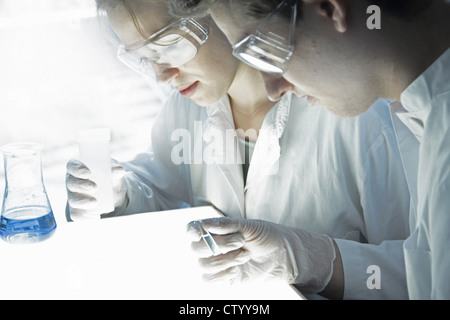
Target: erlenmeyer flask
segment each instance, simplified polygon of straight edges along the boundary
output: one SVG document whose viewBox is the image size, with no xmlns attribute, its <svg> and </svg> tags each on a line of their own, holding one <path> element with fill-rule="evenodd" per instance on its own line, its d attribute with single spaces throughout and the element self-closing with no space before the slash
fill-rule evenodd
<svg viewBox="0 0 450 320">
<path fill-rule="evenodd" d="M 1 147 L 3 153 L 5 173 L 5 189 L 1 215 L 0 220 L 0 236 L 2 239 L 12 243 L 25 243 L 38 242 L 51 236 L 56 228 L 56 224 L 47 194 L 43 182 L 40 152 L 43 146 L 35 143 L 14 143 Z"/>
</svg>

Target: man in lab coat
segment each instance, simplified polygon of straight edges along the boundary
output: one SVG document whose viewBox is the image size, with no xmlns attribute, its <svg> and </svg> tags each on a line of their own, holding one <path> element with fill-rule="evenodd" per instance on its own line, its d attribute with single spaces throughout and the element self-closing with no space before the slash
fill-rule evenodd
<svg viewBox="0 0 450 320">
<path fill-rule="evenodd" d="M 416 0 L 366 0 L 306 0 L 302 1 L 286 1 L 292 6 L 296 5 L 297 19 L 295 26 L 295 48 L 288 64 L 279 77 L 262 73 L 269 96 L 276 100 L 290 90 L 301 96 L 308 96 L 309 101 L 343 117 L 352 117 L 365 112 L 376 98 L 382 97 L 397 100 L 390 106 L 412 198 L 410 225 L 411 236 L 404 242 L 405 260 L 409 295 L 410 299 L 450 299 L 450 254 L 447 247 L 450 242 L 450 21 L 450 2 L 443 0 L 430 1 Z M 199 3 L 210 9 L 214 19 L 232 44 L 237 44 L 247 35 L 252 34 L 282 1 L 277 0 L 255 1 L 216 1 L 212 4 L 205 1 L 180 1 L 192 12 L 200 12 Z M 413 156 L 403 138 L 407 129 L 413 132 L 420 144 L 419 160 Z M 270 22 L 285 23 L 293 16 L 287 9 L 280 13 L 283 19 Z"/>
</svg>

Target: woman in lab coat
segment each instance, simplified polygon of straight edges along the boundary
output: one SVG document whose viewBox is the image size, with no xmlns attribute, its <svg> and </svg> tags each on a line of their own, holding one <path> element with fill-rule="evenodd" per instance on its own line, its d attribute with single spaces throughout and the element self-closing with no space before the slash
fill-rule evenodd
<svg viewBox="0 0 450 320">
<path fill-rule="evenodd" d="M 125 171 L 115 182 L 116 210 L 106 216 L 113 216 L 194 206 L 213 205 L 228 217 L 264 220 L 305 230 L 317 236 L 318 242 L 327 247 L 323 251 L 331 257 L 331 263 L 319 261 L 313 268 L 330 272 L 334 259 L 343 259 L 345 268 L 345 298 L 407 298 L 401 242 L 408 234 L 409 193 L 386 101 L 377 101 L 366 113 L 355 119 L 342 119 L 327 113 L 323 109 L 309 107 L 305 99 L 287 94 L 277 103 L 267 99 L 263 84 L 257 71 L 233 58 L 227 39 L 213 22 L 203 22 L 209 38 L 192 59 L 176 67 L 151 63 L 158 82 L 170 84 L 174 89 L 158 116 L 152 129 L 152 146 L 148 151 L 137 155 L 134 160 L 114 167 L 113 172 Z M 169 16 L 164 1 L 99 1 L 99 7 L 104 9 L 113 28 L 125 46 L 131 48 L 143 38 L 156 33 L 176 21 Z M 67 187 L 70 210 L 72 219 L 90 215 L 87 206 L 94 196 L 87 189 L 92 184 L 83 165 L 74 159 L 68 162 Z M 379 289 L 369 288 L 367 270 L 370 265 L 378 265 L 383 273 L 383 286 Z M 319 293 L 328 283 L 323 283 L 310 291 Z M 339 246 L 332 239 L 340 239 Z"/>
</svg>

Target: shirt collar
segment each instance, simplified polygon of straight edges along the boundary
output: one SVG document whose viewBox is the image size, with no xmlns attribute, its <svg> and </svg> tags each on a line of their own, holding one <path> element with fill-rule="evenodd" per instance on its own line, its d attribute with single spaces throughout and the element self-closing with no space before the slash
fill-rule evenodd
<svg viewBox="0 0 450 320">
<path fill-rule="evenodd" d="M 396 106 L 396 114 L 402 121 L 414 134 L 421 143 L 426 122 L 431 109 L 433 98 L 449 90 L 450 76 L 450 48 L 445 53 L 430 66 L 425 72 L 409 85 L 405 91 L 401 95 L 401 103 L 403 108 Z"/>
<path fill-rule="evenodd" d="M 408 87 L 401 95 L 401 101 L 406 110 L 410 112 L 420 112 L 431 107 L 431 102 L 432 98 L 449 90 L 448 85 L 450 81 L 450 49 L 446 49 L 448 50 L 439 58 L 420 76 L 412 83 Z"/>
<path fill-rule="evenodd" d="M 281 137 L 287 124 L 291 103 L 292 93 L 286 93 L 278 103 L 273 106 L 264 119 L 261 129 L 267 129 L 272 128 L 277 138 Z M 224 124 L 226 123 L 225 127 L 230 128 L 235 128 L 229 98 L 227 94 L 218 101 L 207 107 L 208 121 L 212 126 L 216 126 L 220 123 Z"/>
</svg>

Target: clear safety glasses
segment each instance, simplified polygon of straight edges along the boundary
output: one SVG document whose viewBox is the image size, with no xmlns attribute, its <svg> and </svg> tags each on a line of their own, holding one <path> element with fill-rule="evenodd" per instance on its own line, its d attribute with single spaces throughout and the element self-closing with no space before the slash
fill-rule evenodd
<svg viewBox="0 0 450 320">
<path fill-rule="evenodd" d="M 287 65 L 294 51 L 294 37 L 297 15 L 297 0 L 284 0 L 276 7 L 262 23 L 259 27 L 256 32 L 245 38 L 233 46 L 233 55 L 247 64 L 261 71 L 273 74 L 283 74 L 286 70 Z M 290 24 L 281 23 L 286 19 L 280 16 L 287 10 L 290 10 Z"/>
<path fill-rule="evenodd" d="M 149 37 L 129 46 L 120 45 L 117 54 L 118 58 L 125 64 L 132 69 L 142 74 L 147 75 L 154 74 L 150 63 L 154 63 L 166 67 L 176 68 L 188 62 L 194 58 L 203 44 L 205 43 L 208 37 L 208 29 L 206 23 L 201 25 L 197 20 L 189 18 L 182 18 L 157 32 Z"/>
</svg>

